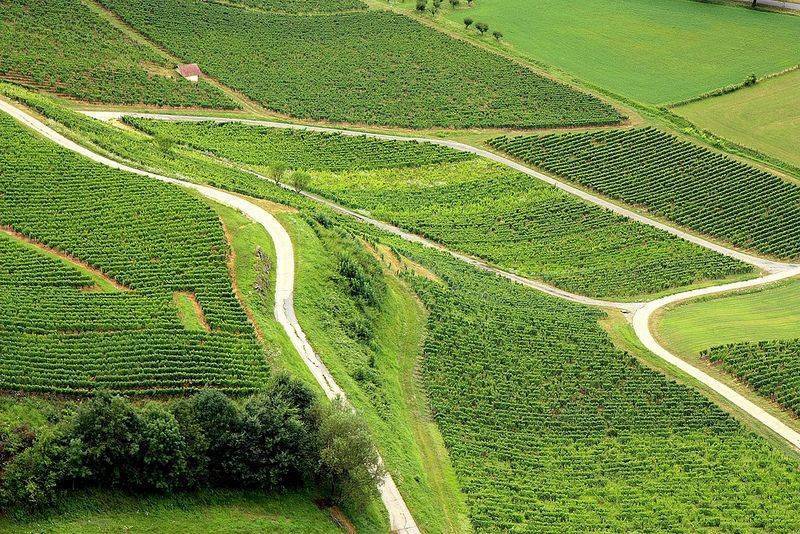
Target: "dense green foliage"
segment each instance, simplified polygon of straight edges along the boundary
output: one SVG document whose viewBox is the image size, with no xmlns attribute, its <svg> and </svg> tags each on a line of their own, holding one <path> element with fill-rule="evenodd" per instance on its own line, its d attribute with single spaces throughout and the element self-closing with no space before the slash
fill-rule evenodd
<svg viewBox="0 0 800 534">
<path fill-rule="evenodd" d="M 372 215 L 517 272 L 542 279 L 569 290 L 592 295 L 630 296 L 656 292 L 702 280 L 751 271 L 747 266 L 664 233 L 590 205 L 523 174 L 472 156 L 459 163 L 456 151 L 436 147 L 435 157 L 428 155 L 434 146 L 409 142 L 371 141 L 383 148 L 375 156 L 366 151 L 353 153 L 346 164 L 333 164 L 319 145 L 345 146 L 356 143 L 352 138 L 307 132 L 297 133 L 270 132 L 268 128 L 239 125 L 212 126 L 201 123 L 178 123 L 152 120 L 128 119 L 133 124 L 155 135 L 183 142 L 201 151 L 211 151 L 238 164 L 265 166 L 279 160 L 273 152 L 285 144 L 279 142 L 287 136 L 294 141 L 291 150 L 295 163 L 317 169 L 338 168 L 355 172 L 317 173 L 308 188 L 351 207 L 366 210 Z M 357 171 L 391 164 L 382 154 L 405 154 L 394 161 L 397 167 Z"/>
<path fill-rule="evenodd" d="M 52 504 L 64 490 L 89 487 L 165 493 L 209 487 L 249 488 L 274 491 L 318 481 L 326 488 L 325 495 L 344 503 L 342 489 L 349 489 L 348 498 L 358 494 L 362 499 L 374 496 L 380 471 L 375 450 L 364 427 L 353 413 L 340 405 L 325 407 L 318 405 L 314 395 L 307 387 L 285 376 L 280 376 L 240 406 L 220 392 L 209 390 L 167 405 L 151 402 L 139 407 L 120 397 L 101 395 L 74 408 L 67 407 L 51 425 L 36 429 L 29 425 L 0 424 L 0 497 L 5 509 L 33 509 Z M 345 448 L 350 455 L 332 451 L 332 447 Z"/>
<path fill-rule="evenodd" d="M 298 169 L 335 171 L 423 165 L 466 160 L 475 157 L 470 154 L 427 143 L 386 141 L 370 137 L 311 132 L 302 130 L 249 126 L 241 123 L 177 122 L 126 117 L 125 122 L 143 131 L 161 138 L 166 138 L 202 151 L 207 151 L 238 163 L 259 166 L 285 166 Z"/>
<path fill-rule="evenodd" d="M 771 174 L 653 128 L 515 137 L 501 137 L 491 140 L 488 144 L 527 162 L 610 196 L 638 206 L 697 231 L 729 242 L 736 246 L 789 259 L 800 259 L 800 187 Z"/>
<path fill-rule="evenodd" d="M 76 274 L 73 287 L 42 287 L 43 275 L 58 282 L 66 276 L 53 271 L 53 260 L 32 249 L 21 263 L 19 247 L 0 247 L 4 265 L 36 265 L 23 273 L 39 279 L 20 282 L 19 273 L 0 277 L 0 356 L 0 388 L 80 394 L 101 387 L 134 393 L 177 393 L 211 385 L 229 391 L 252 391 L 268 375 L 263 356 L 244 313 L 234 295 L 226 268 L 227 245 L 217 217 L 207 206 L 171 185 L 105 168 L 33 135 L 5 114 L 0 119 L 0 158 L 4 172 L 0 176 L 0 226 L 8 226 L 32 239 L 77 257 L 134 290 L 130 292 L 105 294 L 79 291 L 87 282 Z M 214 333 L 184 332 L 170 302 L 176 290 L 195 294 Z"/>
<path fill-rule="evenodd" d="M 754 389 L 761 395 L 772 399 L 800 416 L 800 340 L 778 340 L 732 344 L 714 347 L 702 352 L 702 356 L 714 363 L 720 363 L 726 371 L 732 373 Z"/>
<path fill-rule="evenodd" d="M 479 272 L 448 257 L 395 240 L 395 247 L 437 272 L 444 284 L 415 277 L 411 280 L 430 312 L 422 370 L 434 416 L 442 431 L 477 531 L 572 532 L 582 531 L 647 532 L 721 530 L 792 532 L 800 528 L 800 463 L 783 455 L 761 438 L 743 429 L 733 418 L 697 392 L 639 364 L 636 359 L 615 349 L 597 322 L 604 312 L 563 301 Z"/>
<path fill-rule="evenodd" d="M 0 287 L 15 286 L 19 287 L 86 288 L 93 285 L 93 280 L 84 273 L 70 266 L 56 258 L 39 253 L 31 246 L 27 246 L 18 240 L 0 231 L 0 256 L 3 260 L 0 264 Z"/>
<path fill-rule="evenodd" d="M 269 14 L 193 0 L 101 0 L 136 29 L 185 60 L 198 62 L 207 73 L 272 109 L 300 117 L 324 120 L 416 127 L 445 126 L 543 126 L 619 123 L 620 116 L 611 106 L 591 96 L 544 77 L 506 59 L 442 34 L 400 14 L 373 11 L 315 16 Z"/>
<path fill-rule="evenodd" d="M 362 10 L 367 8 L 366 4 L 359 0 L 233 0 L 231 3 L 262 9 L 268 11 L 288 13 L 318 13 L 333 12 L 351 10 Z"/>
<path fill-rule="evenodd" d="M 48 90 L 73 98 L 95 102 L 130 104 L 142 103 L 169 106 L 196 106 L 222 108 L 238 107 L 222 91 L 204 82 L 192 84 L 171 72 L 172 66 L 154 51 L 128 38 L 79 0 L 1 0 L 0 5 L 0 77 L 15 80 L 27 85 Z"/>
</svg>

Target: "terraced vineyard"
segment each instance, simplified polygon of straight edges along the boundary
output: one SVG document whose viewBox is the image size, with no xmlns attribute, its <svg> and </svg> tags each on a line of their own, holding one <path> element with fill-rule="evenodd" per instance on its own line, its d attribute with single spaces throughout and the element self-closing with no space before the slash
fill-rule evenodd
<svg viewBox="0 0 800 534">
<path fill-rule="evenodd" d="M 343 169 L 339 173 L 317 172 L 308 188 L 345 205 L 370 212 L 374 216 L 515 271 L 585 295 L 626 297 L 661 291 L 709 279 L 750 272 L 750 267 L 659 231 L 582 202 L 535 179 L 493 163 L 441 147 L 413 143 L 378 141 L 306 132 L 299 134 L 237 124 L 217 125 L 128 119 L 129 123 L 155 135 L 258 168 L 283 161 L 276 153 L 290 141 L 291 160 L 312 169 Z M 352 151 L 346 161 L 337 156 L 339 148 L 357 145 L 365 150 Z M 249 195 L 260 196 L 256 187 L 244 186 Z M 380 148 L 374 152 L 366 149 L 372 145 Z M 335 154 L 323 148 L 336 147 Z"/>
<path fill-rule="evenodd" d="M 94 282 L 76 268 L 1 234 L 0 246 L 0 389 L 82 394 L 99 387 L 135 394 L 164 394 L 184 392 L 210 386 L 233 392 L 253 391 L 268 375 L 263 355 L 245 315 L 233 293 L 226 268 L 227 246 L 219 222 L 210 208 L 172 186 L 102 167 L 33 135 L 4 114 L 0 119 L 0 226 L 9 227 L 38 242 L 83 260 L 132 290 L 108 293 L 83 291 Z M 174 291 L 194 293 L 213 332 L 207 334 L 183 330 L 171 301 Z"/>
<path fill-rule="evenodd" d="M 800 340 L 780 340 L 732 344 L 715 347 L 702 352 L 702 356 L 715 363 L 721 363 L 724 370 L 739 378 L 761 395 L 772 399 L 800 416 Z"/>
<path fill-rule="evenodd" d="M 350 10 L 362 10 L 367 8 L 367 5 L 359 0 L 329 0 L 325 1 L 321 0 L 234 0 L 231 3 L 262 9 L 268 11 L 291 13 L 311 13 L 334 12 Z"/>
<path fill-rule="evenodd" d="M 372 11 L 313 16 L 271 14 L 194 0 L 101 0 L 141 33 L 185 60 L 197 62 L 207 73 L 273 110 L 300 117 L 322 120 L 414 127 L 449 126 L 519 126 L 532 127 L 618 123 L 622 117 L 607 103 L 537 74 L 506 59 L 437 32 L 404 16 L 388 12 Z"/>
<path fill-rule="evenodd" d="M 424 251 L 398 240 L 395 247 L 440 275 L 444 284 L 417 277 L 411 280 L 430 312 L 422 371 L 432 407 L 467 500 L 475 531 L 578 532 L 766 531 L 791 532 L 800 529 L 800 464 L 788 459 L 762 439 L 742 428 L 734 419 L 691 388 L 677 384 L 638 363 L 636 359 L 615 349 L 597 322 L 604 313 L 538 293 L 476 271 L 438 253 Z"/>
<path fill-rule="evenodd" d="M 501 137 L 489 141 L 490 145 L 526 162 L 612 197 L 643 208 L 699 232 L 727 241 L 735 246 L 790 260 L 800 259 L 800 187 L 773 175 L 652 128 L 545 135 L 541 136 Z"/>
<path fill-rule="evenodd" d="M 237 107 L 223 92 L 204 82 L 193 84 L 177 77 L 170 64 L 152 50 L 127 38 L 79 0 L 1 0 L 0 5 L 0 78 L 10 79 L 32 87 L 41 88 L 73 98 L 95 102 L 126 104 L 142 103 L 167 106 L 199 106 L 231 109 Z"/>
<path fill-rule="evenodd" d="M 284 165 L 291 168 L 332 171 L 427 165 L 436 163 L 468 160 L 474 158 L 471 154 L 455 151 L 445 147 L 424 143 L 401 143 L 360 136 L 348 136 L 244 125 L 240 123 L 186 122 L 177 122 L 125 117 L 125 122 L 147 133 L 172 140 L 203 151 L 208 151 L 225 158 L 248 165 L 265 166 Z"/>
</svg>

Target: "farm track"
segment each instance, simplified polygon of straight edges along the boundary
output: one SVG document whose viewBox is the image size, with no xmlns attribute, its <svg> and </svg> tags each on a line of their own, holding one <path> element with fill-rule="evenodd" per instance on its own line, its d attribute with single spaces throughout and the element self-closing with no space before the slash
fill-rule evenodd
<svg viewBox="0 0 800 534">
<path fill-rule="evenodd" d="M 326 205 L 340 213 L 350 216 L 407 240 L 445 252 L 475 267 L 560 298 L 587 305 L 621 310 L 632 323 L 635 334 L 647 349 L 665 361 L 711 389 L 786 441 L 800 451 L 800 434 L 736 391 L 668 351 L 656 341 L 650 329 L 651 318 L 656 311 L 672 304 L 698 297 L 757 287 L 800 275 L 800 265 L 774 261 L 731 249 L 647 217 L 553 178 L 517 162 L 489 151 L 458 142 L 438 139 L 418 138 L 247 119 L 139 113 L 103 112 L 83 112 L 89 116 L 102 120 L 119 119 L 124 115 L 170 121 L 210 121 L 220 123 L 235 122 L 265 127 L 296 129 L 356 136 L 366 136 L 384 140 L 427 142 L 478 155 L 507 166 L 557 187 L 584 200 L 641 223 L 646 224 L 708 249 L 752 265 L 766 272 L 765 276 L 749 280 L 703 288 L 671 295 L 648 302 L 636 303 L 603 301 L 567 292 L 540 282 L 494 267 L 479 259 L 458 253 L 430 240 L 349 209 L 321 196 L 305 192 L 304 196 Z M 241 169 L 256 175 L 253 171 Z"/>
<path fill-rule="evenodd" d="M 262 208 L 236 195 L 210 187 L 183 181 L 134 168 L 102 156 L 68 139 L 24 111 L 0 99 L 0 109 L 46 138 L 70 150 L 108 167 L 148 177 L 196 191 L 205 197 L 240 211 L 246 216 L 264 227 L 273 241 L 276 252 L 275 318 L 280 323 L 297 351 L 329 399 L 341 398 L 346 399 L 345 393 L 336 383 L 329 371 L 310 345 L 296 317 L 293 302 L 293 293 L 295 273 L 294 248 L 288 233 L 273 215 Z M 392 532 L 415 534 L 420 532 L 391 476 L 387 474 L 380 488 L 381 498 L 389 513 Z"/>
</svg>

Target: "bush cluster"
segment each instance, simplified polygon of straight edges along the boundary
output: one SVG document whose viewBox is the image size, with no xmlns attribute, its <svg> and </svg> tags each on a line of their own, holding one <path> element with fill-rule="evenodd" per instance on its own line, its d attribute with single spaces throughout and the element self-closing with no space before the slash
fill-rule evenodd
<svg viewBox="0 0 800 534">
<path fill-rule="evenodd" d="M 326 497 L 337 503 L 366 499 L 373 492 L 382 475 L 378 457 L 365 426 L 352 412 L 338 403 L 328 406 L 320 405 L 311 391 L 301 383 L 280 375 L 264 390 L 239 403 L 218 391 L 208 390 L 171 403 L 149 402 L 138 406 L 122 397 L 103 393 L 71 410 L 67 410 L 53 426 L 37 433 L 27 426 L 0 428 L 0 492 L 3 508 L 30 511 L 53 503 L 66 489 L 91 487 L 163 493 L 209 487 L 244 488 L 274 491 L 314 484 L 324 489 Z"/>
</svg>

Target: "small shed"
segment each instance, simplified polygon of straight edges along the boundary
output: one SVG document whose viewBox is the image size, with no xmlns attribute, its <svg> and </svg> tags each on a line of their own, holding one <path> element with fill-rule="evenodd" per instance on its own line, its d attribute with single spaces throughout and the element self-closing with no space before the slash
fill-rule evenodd
<svg viewBox="0 0 800 534">
<path fill-rule="evenodd" d="M 193 64 L 184 64 L 178 65 L 176 69 L 179 74 L 184 78 L 194 83 L 198 82 L 199 79 L 202 74 L 202 72 L 197 64 L 191 63 Z"/>
</svg>

